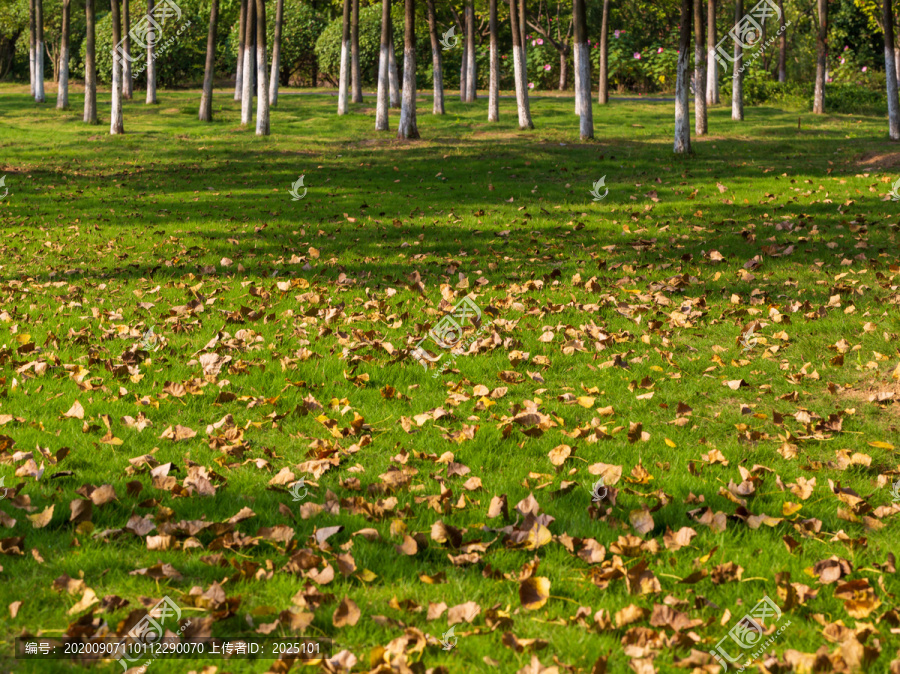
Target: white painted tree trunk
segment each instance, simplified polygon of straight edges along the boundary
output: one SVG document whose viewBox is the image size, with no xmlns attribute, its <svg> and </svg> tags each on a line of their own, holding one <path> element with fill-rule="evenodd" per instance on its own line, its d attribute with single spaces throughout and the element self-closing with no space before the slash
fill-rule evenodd
<svg viewBox="0 0 900 674">
<path fill-rule="evenodd" d="M 897 76 L 896 78 L 899 86 L 900 84 L 900 47 L 896 46 L 895 45 L 894 49 L 895 71 Z M 895 37 L 896 40 L 896 34 Z"/>
<path fill-rule="evenodd" d="M 498 41 L 497 0 L 490 0 L 489 12 L 490 50 L 490 72 L 488 106 L 488 122 L 499 122 L 499 75 L 500 63 Z"/>
<path fill-rule="evenodd" d="M 474 0 L 469 0 L 466 5 L 466 45 L 467 45 L 465 57 L 466 79 L 466 83 L 465 102 L 474 102 L 477 97 L 476 45 L 475 44 L 475 29 Z"/>
<path fill-rule="evenodd" d="M 44 42 L 38 42 L 36 46 L 35 62 L 35 101 L 41 103 L 45 102 L 44 80 Z"/>
<path fill-rule="evenodd" d="M 524 48 L 520 46 L 517 48 L 513 47 L 514 65 L 514 74 L 516 81 L 516 97 L 518 118 L 520 129 L 533 129 L 534 127 L 530 114 L 527 84 L 527 75 L 524 64 L 525 60 L 524 53 Z"/>
<path fill-rule="evenodd" d="M 121 58 L 116 54 L 113 58 L 112 79 L 111 106 L 111 117 L 110 134 L 113 135 L 124 133 L 123 122 L 122 99 L 122 71 Z"/>
<path fill-rule="evenodd" d="M 84 113 L 83 122 L 90 124 L 97 124 L 96 91 L 96 67 L 95 44 L 95 13 L 94 0 L 85 0 L 85 8 L 86 28 L 84 69 L 85 73 L 84 92 Z"/>
<path fill-rule="evenodd" d="M 378 69 L 378 77 L 376 99 L 376 131 L 389 131 L 389 45 L 392 38 L 390 25 L 391 17 L 390 12 L 391 0 L 382 0 L 382 17 L 380 51 Z"/>
<path fill-rule="evenodd" d="M 674 152 L 678 154 L 690 153 L 689 80 L 689 71 L 688 67 L 690 39 L 693 26 L 691 20 L 692 0 L 682 0 L 680 16 L 680 26 L 679 49 L 676 74 L 674 146 Z"/>
<path fill-rule="evenodd" d="M 156 65 L 153 44 L 148 42 L 147 49 L 147 63 L 145 71 L 146 81 L 146 95 L 145 104 L 157 104 L 157 90 Z M 154 0 L 147 0 L 147 14 L 150 15 L 154 7 Z"/>
<path fill-rule="evenodd" d="M 393 34 L 389 47 L 389 73 L 390 95 L 390 107 L 395 108 L 400 108 L 401 104 L 400 91 L 400 83 L 393 42 Z"/>
<path fill-rule="evenodd" d="M 418 139 L 420 136 L 417 128 L 416 109 L 415 44 L 404 46 L 404 78 L 402 94 L 402 102 L 398 132 L 398 138 L 405 139 Z M 409 3 L 413 0 L 405 0 Z"/>
<path fill-rule="evenodd" d="M 340 63 L 339 89 L 338 92 L 338 115 L 343 115 L 347 113 L 350 82 L 350 46 L 349 41 L 342 41 Z"/>
<path fill-rule="evenodd" d="M 234 95 L 233 100 L 238 101 L 242 101 L 243 69 L 244 50 L 246 38 L 246 22 L 247 0 L 241 0 L 239 16 L 239 26 L 238 49 L 237 60 Z"/>
<path fill-rule="evenodd" d="M 883 0 L 882 9 L 882 23 L 884 27 L 884 53 L 886 69 L 886 88 L 888 109 L 889 135 L 890 139 L 894 141 L 900 140 L 900 103 L 898 103 L 898 79 L 895 44 L 896 37 L 894 33 L 892 0 Z"/>
<path fill-rule="evenodd" d="M 719 72 L 715 48 L 717 43 L 716 22 L 716 0 L 708 0 L 707 5 L 707 76 L 706 101 L 708 106 L 714 105 L 720 103 L 718 80 Z"/>
<path fill-rule="evenodd" d="M 268 96 L 267 67 L 266 22 L 265 0 L 256 0 L 256 7 L 257 11 L 256 18 L 257 29 L 256 52 L 257 109 L 256 114 L 256 135 L 268 136 L 270 132 L 270 110 Z"/>
<path fill-rule="evenodd" d="M 133 96 L 133 81 L 131 65 L 131 48 L 129 30 L 130 32 L 130 9 L 129 0 L 122 0 L 123 38 L 123 47 L 128 58 L 124 58 L 122 62 L 123 69 L 122 74 L 123 99 L 127 100 L 131 100 Z"/>
<path fill-rule="evenodd" d="M 589 47 L 587 43 L 575 43 L 574 48 L 575 57 L 576 99 L 579 105 L 580 127 L 580 139 L 585 140 L 594 138 L 594 130 L 592 112 L 591 80 L 590 73 Z"/>
<path fill-rule="evenodd" d="M 695 132 L 697 136 L 706 135 L 708 127 L 706 99 L 706 71 L 705 36 L 703 30 L 703 0 L 693 0 L 694 18 L 694 79 L 695 83 L 694 92 Z"/>
<path fill-rule="evenodd" d="M 68 101 L 69 57 L 69 50 L 67 46 L 63 46 L 60 51 L 59 75 L 57 105 L 57 109 L 63 110 L 67 109 L 69 105 Z"/>
<path fill-rule="evenodd" d="M 735 39 L 734 48 L 733 73 L 732 82 L 732 121 L 743 121 L 744 117 L 743 104 L 743 71 L 742 64 L 743 48 L 740 42 Z M 742 20 L 743 12 L 743 5 L 742 0 L 736 0 L 735 7 L 735 18 L 737 24 Z"/>
<path fill-rule="evenodd" d="M 244 65 L 242 89 L 241 125 L 248 125 L 252 122 L 253 100 L 254 61 L 252 50 L 252 40 L 248 34 L 244 52 Z M 249 0 L 249 4 L 256 0 Z M 248 5 L 248 12 L 252 11 Z"/>
</svg>

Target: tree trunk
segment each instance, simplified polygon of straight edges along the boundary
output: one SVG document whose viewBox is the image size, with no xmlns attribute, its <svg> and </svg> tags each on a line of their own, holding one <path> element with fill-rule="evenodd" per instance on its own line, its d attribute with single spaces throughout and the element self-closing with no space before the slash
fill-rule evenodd
<svg viewBox="0 0 900 674">
<path fill-rule="evenodd" d="M 204 77 L 202 95 L 200 104 L 199 117 L 199 121 L 213 122 L 212 109 L 213 83 L 214 76 L 215 50 L 217 34 L 218 10 L 218 4 L 219 0 L 212 0 L 209 24 Z"/>
<path fill-rule="evenodd" d="M 490 65 L 489 95 L 488 106 L 488 122 L 499 122 L 499 95 L 500 63 L 498 41 L 498 0 L 489 0 Z"/>
<path fill-rule="evenodd" d="M 272 108 L 277 104 L 280 75 L 280 57 L 284 7 L 284 0 L 277 0 L 275 25 L 272 49 L 272 54 L 271 71 L 269 81 L 269 104 Z"/>
<path fill-rule="evenodd" d="M 674 152 L 680 154 L 690 153 L 689 94 L 689 82 L 688 67 L 691 30 L 692 0 L 682 0 L 680 14 L 679 49 L 677 64 L 677 69 L 675 99 L 675 115 Z"/>
<path fill-rule="evenodd" d="M 96 98 L 96 69 L 95 46 L 95 11 L 94 0 L 85 0 L 86 33 L 85 42 L 85 84 L 84 113 L 83 122 L 90 124 L 98 124 Z"/>
<path fill-rule="evenodd" d="M 415 0 L 405 0 L 404 52 L 402 104 L 398 129 L 398 139 L 419 139 L 416 118 L 416 47 L 415 24 Z"/>
<path fill-rule="evenodd" d="M 351 0 L 343 0 L 342 38 L 340 60 L 340 69 L 338 93 L 338 115 L 343 115 L 347 113 L 350 83 L 350 59 L 351 55 L 350 34 L 350 26 Z"/>
<path fill-rule="evenodd" d="M 352 102 L 357 103 L 363 103 L 363 95 L 361 77 L 359 46 L 359 0 L 353 0 L 351 22 L 351 71 L 352 93 Z"/>
<path fill-rule="evenodd" d="M 568 55 L 566 51 L 559 51 L 559 62 L 560 71 L 558 85 L 558 91 L 565 91 L 568 77 L 567 65 L 568 67 L 567 55 Z"/>
<path fill-rule="evenodd" d="M 380 52 L 376 100 L 376 131 L 389 131 L 389 70 L 391 31 L 391 0 L 382 0 L 382 18 Z"/>
<path fill-rule="evenodd" d="M 122 5 L 124 41 L 123 45 L 125 54 L 125 58 L 122 59 L 123 75 L 122 73 L 123 98 L 130 101 L 133 97 L 133 81 L 131 63 L 130 22 L 130 13 L 129 0 L 122 0 Z"/>
<path fill-rule="evenodd" d="M 268 95 L 267 68 L 267 44 L 265 0 L 256 0 L 256 24 L 257 28 L 256 41 L 257 97 L 256 126 L 256 136 L 268 136 L 270 132 L 270 122 L 269 115 L 270 111 Z"/>
<path fill-rule="evenodd" d="M 43 26 L 44 22 L 43 11 L 43 0 L 35 0 L 35 23 L 36 27 L 35 40 L 35 86 L 34 97 L 36 102 L 42 103 L 45 101 L 44 80 L 44 37 Z"/>
<path fill-rule="evenodd" d="M 431 43 L 433 67 L 433 114 L 438 115 L 445 115 L 442 67 L 442 54 L 441 47 L 438 36 L 434 0 L 426 0 L 426 8 L 428 17 L 430 41 Z"/>
<path fill-rule="evenodd" d="M 719 104 L 720 100 L 718 76 L 719 76 L 718 61 L 716 53 L 717 42 L 716 19 L 716 0 L 708 0 L 707 9 L 707 77 L 706 100 L 708 106 Z"/>
<path fill-rule="evenodd" d="M 740 40 L 734 40 L 734 53 L 733 70 L 732 93 L 732 119 L 735 121 L 743 121 L 744 117 L 743 106 L 743 69 L 741 65 L 743 53 L 743 47 Z M 735 25 L 740 23 L 744 13 L 742 0 L 736 0 L 735 5 Z"/>
<path fill-rule="evenodd" d="M 468 0 L 465 8 L 466 18 L 466 41 L 467 45 L 466 56 L 466 102 L 474 102 L 477 97 L 476 53 L 475 30 L 474 0 Z"/>
<path fill-rule="evenodd" d="M 826 64 L 827 34 L 828 30 L 827 17 L 827 0 L 817 0 L 818 16 L 818 27 L 816 43 L 817 49 L 816 75 L 814 97 L 813 114 L 824 114 L 825 110 L 825 84 Z"/>
<path fill-rule="evenodd" d="M 112 66 L 111 118 L 110 127 L 110 135 L 124 134 L 122 103 L 122 63 L 124 59 L 117 50 L 113 55 Z M 121 24 L 119 0 L 112 0 L 111 5 L 112 37 L 113 45 L 119 45 L 121 38 Z"/>
<path fill-rule="evenodd" d="M 608 29 L 610 5 L 610 0 L 604 0 L 603 5 L 601 29 L 600 50 L 599 81 L 598 86 L 599 90 L 598 97 L 599 104 L 607 104 L 609 100 L 608 87 Z"/>
<path fill-rule="evenodd" d="M 462 31 L 463 35 L 463 50 L 460 68 L 460 101 L 465 102 L 468 87 L 467 82 L 468 42 L 466 38 L 467 33 L 465 23 L 465 11 L 463 14 L 463 27 Z"/>
<path fill-rule="evenodd" d="M 594 137 L 592 106 L 589 51 L 589 46 L 587 42 L 587 26 L 585 0 L 573 0 L 574 46 L 575 59 L 576 103 L 580 117 L 580 140 L 586 140 Z"/>
<path fill-rule="evenodd" d="M 36 10 L 36 0 L 29 0 L 29 58 L 30 80 L 30 91 L 32 97 L 36 96 Z"/>
<path fill-rule="evenodd" d="M 900 86 L 900 46 L 897 46 L 895 42 L 894 52 L 895 62 L 895 69 L 897 73 L 897 78 L 898 86 Z"/>
<path fill-rule="evenodd" d="M 159 36 L 154 36 L 154 40 L 147 39 L 147 65 L 145 70 L 146 82 L 146 95 L 145 104 L 157 104 L 156 71 L 156 67 L 153 44 Z M 147 15 L 151 14 L 154 8 L 154 0 L 147 0 Z"/>
<path fill-rule="evenodd" d="M 522 38 L 524 37 L 518 15 L 518 0 L 509 0 L 510 6 L 510 25 L 512 36 L 512 41 L 516 95 L 518 118 L 520 129 L 534 129 L 530 114 L 527 83 L 527 75 Z"/>
<path fill-rule="evenodd" d="M 526 0 L 519 0 L 518 12 L 520 41 L 522 57 L 522 72 L 527 91 L 528 78 L 527 61 L 527 25 Z M 530 101 L 529 103 L 529 116 L 530 114 Z"/>
<path fill-rule="evenodd" d="M 246 34 L 246 28 L 247 0 L 241 0 L 240 5 L 239 23 L 238 28 L 239 32 L 238 41 L 237 67 L 236 69 L 234 99 L 236 101 L 242 100 L 243 72 L 243 63 L 245 50 Z"/>
<path fill-rule="evenodd" d="M 695 77 L 694 94 L 695 118 L 695 132 L 698 137 L 707 134 L 708 128 L 706 97 L 706 63 L 705 44 L 703 26 L 703 0 L 693 0 L 695 49 L 694 56 L 695 66 L 694 73 Z"/>
<path fill-rule="evenodd" d="M 71 4 L 71 0 L 63 0 L 62 12 L 61 37 L 59 56 L 59 64 L 58 69 L 59 73 L 58 84 L 57 109 L 64 110 L 69 108 L 68 97 L 69 57 L 70 10 Z"/>
<path fill-rule="evenodd" d="M 400 83 L 395 54 L 393 26 L 391 21 L 391 39 L 389 45 L 390 49 L 389 54 L 389 72 L 390 94 L 390 104 L 392 108 L 401 108 L 400 89 Z"/>
<path fill-rule="evenodd" d="M 241 107 L 241 125 L 249 125 L 252 120 L 252 109 L 254 92 L 253 85 L 255 64 L 253 50 L 254 36 L 256 32 L 256 0 L 248 0 L 245 30 L 244 62 Z"/>
<path fill-rule="evenodd" d="M 882 15 L 882 20 L 884 28 L 884 47 L 886 78 L 886 86 L 888 107 L 889 135 L 890 139 L 896 141 L 900 140 L 900 104 L 898 104 L 898 90 L 895 53 L 894 30 L 892 0 L 883 0 Z"/>
<path fill-rule="evenodd" d="M 786 67 L 787 41 L 786 34 L 786 18 L 784 12 L 784 7 L 783 0 L 778 0 L 779 9 L 781 13 L 780 20 L 780 26 L 778 68 L 778 81 L 782 83 L 787 82 Z"/>
</svg>

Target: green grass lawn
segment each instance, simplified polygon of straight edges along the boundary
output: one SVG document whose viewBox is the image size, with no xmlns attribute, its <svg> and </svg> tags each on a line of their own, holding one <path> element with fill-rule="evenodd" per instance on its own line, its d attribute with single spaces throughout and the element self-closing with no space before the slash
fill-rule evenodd
<svg viewBox="0 0 900 674">
<path fill-rule="evenodd" d="M 789 624 L 756 662 L 774 671 L 827 671 L 888 671 L 899 647 L 895 560 L 900 502 L 892 497 L 900 435 L 898 202 L 885 199 L 900 171 L 900 149 L 888 145 L 884 118 L 803 115 L 770 107 L 748 108 L 745 123 L 733 123 L 727 106 L 711 109 L 709 138 L 693 139 L 693 157 L 672 156 L 673 104 L 624 102 L 594 108 L 596 141 L 580 143 L 571 99 L 533 100 L 534 131 L 518 131 L 513 100 L 501 100 L 501 123 L 486 123 L 486 99 L 465 106 L 449 95 L 445 117 L 432 117 L 430 97 L 419 100 L 420 142 L 374 132 L 374 99 L 338 118 L 333 97 L 281 95 L 267 139 L 239 126 L 239 107 L 226 90 L 215 94 L 213 125 L 197 122 L 198 92 L 161 92 L 158 106 L 125 103 L 125 136 L 108 136 L 108 94 L 101 94 L 101 126 L 83 125 L 80 94 L 66 113 L 32 103 L 22 88 L 0 87 L 0 169 L 10 193 L 0 201 L 0 471 L 7 489 L 0 513 L 0 657 L 6 671 L 73 671 L 86 663 L 12 660 L 14 636 L 122 633 L 155 601 L 170 596 L 191 622 L 187 634 L 234 637 L 327 636 L 357 671 L 533 672 L 718 671 L 709 651 L 766 595 L 782 607 L 782 621 L 765 620 L 767 633 Z M 481 312 L 481 330 L 466 322 L 468 349 L 444 371 L 424 369 L 409 353 L 467 294 Z M 259 672 L 272 661 L 158 660 L 153 672 Z M 422 346 L 448 364 L 452 354 L 428 338 Z M 302 174 L 308 193 L 294 202 L 287 191 Z M 604 175 L 608 196 L 593 202 L 591 186 Z M 443 651 L 440 638 L 453 624 L 458 645 Z M 302 477 L 308 496 L 296 502 L 289 487 Z M 595 504 L 591 487 L 602 476 L 607 498 Z"/>
</svg>

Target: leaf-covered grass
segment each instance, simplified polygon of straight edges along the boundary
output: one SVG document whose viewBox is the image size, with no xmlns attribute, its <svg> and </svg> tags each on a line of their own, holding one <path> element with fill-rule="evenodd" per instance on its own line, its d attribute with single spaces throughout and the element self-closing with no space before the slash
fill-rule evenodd
<svg viewBox="0 0 900 674">
<path fill-rule="evenodd" d="M 0 100 L 0 169 L 10 193 L 0 202 L 0 474 L 10 492 L 0 503 L 0 605 L 0 633 L 6 666 L 21 671 L 69 671 L 85 665 L 11 660 L 13 637 L 108 629 L 123 633 L 145 607 L 168 594 L 195 624 L 217 636 L 291 635 L 291 620 L 311 623 L 297 634 L 328 637 L 361 672 L 390 660 L 398 671 L 514 671 L 535 664 L 601 671 L 674 671 L 716 662 L 706 653 L 766 594 L 792 623 L 767 651 L 799 671 L 818 649 L 834 666 L 886 671 L 897 650 L 893 551 L 900 545 L 890 484 L 898 478 L 898 203 L 885 199 L 895 177 L 882 118 L 803 115 L 766 107 L 748 109 L 746 123 L 734 124 L 725 106 L 710 111 L 710 138 L 693 139 L 694 157 L 672 156 L 672 104 L 620 102 L 594 109 L 596 142 L 580 143 L 571 100 L 533 100 L 534 132 L 517 131 L 513 100 L 503 99 L 500 124 L 487 124 L 485 99 L 467 106 L 448 96 L 446 117 L 432 117 L 430 98 L 420 99 L 418 143 L 374 132 L 374 99 L 339 119 L 332 97 L 281 95 L 268 139 L 241 128 L 230 92 L 216 92 L 212 126 L 196 121 L 197 92 L 162 92 L 159 106 L 125 103 L 125 136 L 108 136 L 108 96 L 101 97 L 101 126 L 83 125 L 79 94 L 70 113 L 34 105 L 20 89 L 4 86 Z M 478 342 L 439 377 L 413 360 L 409 351 L 467 293 L 483 312 Z M 159 659 L 153 671 L 265 671 L 261 662 Z M 550 580 L 547 604 L 527 611 L 519 595 L 528 575 Z M 336 627 L 332 616 L 346 598 L 362 612 L 356 625 Z M 116 491 L 74 519 L 72 507 L 104 484 Z M 471 601 L 454 649 L 442 650 L 440 638 Z M 287 191 L 302 173 L 307 196 L 293 202 Z M 609 194 L 597 203 L 588 192 L 603 175 Z M 595 504 L 590 489 L 602 475 L 609 495 Z M 509 519 L 488 511 L 501 494 L 507 498 Z M 849 562 L 835 582 L 832 564 L 815 565 L 834 556 Z M 297 503 L 288 488 L 302 477 L 309 494 Z M 99 602 L 69 614 L 90 588 Z M 429 339 L 422 345 L 447 363 L 451 355 Z M 313 569 L 284 569 L 315 554 Z M 344 527 L 319 544 L 316 530 Z M 253 515 L 222 526 L 246 507 Z"/>
</svg>

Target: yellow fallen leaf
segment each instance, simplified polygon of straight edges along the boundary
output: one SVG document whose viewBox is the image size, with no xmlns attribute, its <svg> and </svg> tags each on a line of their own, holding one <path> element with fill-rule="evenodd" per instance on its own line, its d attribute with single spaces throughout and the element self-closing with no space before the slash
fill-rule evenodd
<svg viewBox="0 0 900 674">
<path fill-rule="evenodd" d="M 664 441 L 666 445 L 672 448 L 674 448 L 677 446 L 676 443 L 668 438 L 665 438 Z"/>
<path fill-rule="evenodd" d="M 889 450 L 893 450 L 895 448 L 892 444 L 882 441 L 875 441 L 867 443 L 871 446 L 878 448 Z"/>
</svg>

